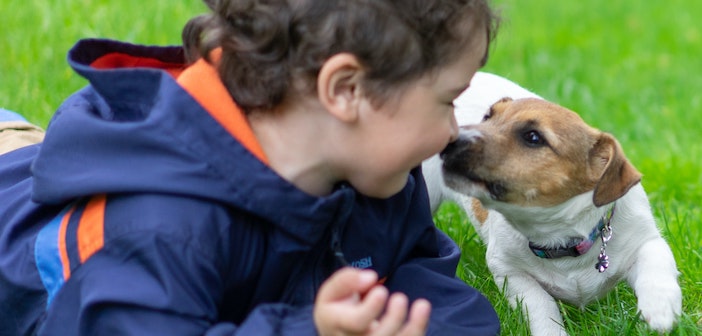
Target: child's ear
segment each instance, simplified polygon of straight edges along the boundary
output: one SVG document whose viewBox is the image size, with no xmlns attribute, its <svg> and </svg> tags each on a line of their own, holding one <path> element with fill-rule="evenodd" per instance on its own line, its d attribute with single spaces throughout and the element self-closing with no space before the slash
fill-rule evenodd
<svg viewBox="0 0 702 336">
<path fill-rule="evenodd" d="M 363 68 L 356 57 L 348 53 L 342 53 L 334 55 L 325 61 L 320 70 L 317 80 L 317 91 L 318 97 L 322 105 L 326 108 L 328 112 L 344 122 L 354 122 L 358 117 L 358 108 L 363 96 L 361 87 L 361 83 L 364 73 Z"/>
</svg>

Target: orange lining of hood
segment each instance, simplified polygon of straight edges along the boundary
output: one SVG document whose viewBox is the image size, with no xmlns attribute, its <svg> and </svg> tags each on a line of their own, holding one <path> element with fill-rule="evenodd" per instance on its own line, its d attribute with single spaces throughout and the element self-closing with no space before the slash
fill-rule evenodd
<svg viewBox="0 0 702 336">
<path fill-rule="evenodd" d="M 204 59 L 200 59 L 190 66 L 184 69 L 182 64 L 169 63 L 150 58 L 137 57 L 124 53 L 115 52 L 104 55 L 89 64 L 96 69 L 108 69 L 141 67 L 161 69 L 167 72 L 176 79 L 179 85 L 187 92 L 221 125 L 248 150 L 262 162 L 268 164 L 267 158 L 252 130 L 244 113 L 236 104 L 223 84 L 215 67 Z M 211 54 L 212 63 L 217 64 L 221 57 L 221 49 L 214 49 Z"/>
<path fill-rule="evenodd" d="M 268 161 L 262 148 L 256 138 L 243 111 L 237 106 L 222 82 L 215 67 L 204 59 L 200 59 L 183 71 L 177 79 L 178 83 L 200 104 L 233 136 L 261 161 L 268 165 Z M 211 55 L 212 62 L 216 64 L 221 57 L 221 49 L 215 49 Z"/>
</svg>

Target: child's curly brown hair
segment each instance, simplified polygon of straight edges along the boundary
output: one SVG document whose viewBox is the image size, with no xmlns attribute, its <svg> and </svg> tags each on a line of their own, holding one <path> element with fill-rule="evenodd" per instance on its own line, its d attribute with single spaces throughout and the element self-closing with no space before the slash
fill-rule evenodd
<svg viewBox="0 0 702 336">
<path fill-rule="evenodd" d="M 459 58 L 471 45 L 471 41 L 476 34 L 487 34 L 489 42 L 494 37 L 498 20 L 486 0 L 204 0 L 212 12 L 191 19 L 183 30 L 183 43 L 189 62 L 202 57 L 209 60 L 210 52 L 217 47 L 223 49 L 218 71 L 225 85 L 237 104 L 246 112 L 273 109 L 291 94 L 310 92 L 316 88 L 316 78 L 324 61 L 333 55 L 346 52 L 355 55 L 365 69 L 364 84 L 371 99 L 380 105 L 403 85 Z"/>
</svg>

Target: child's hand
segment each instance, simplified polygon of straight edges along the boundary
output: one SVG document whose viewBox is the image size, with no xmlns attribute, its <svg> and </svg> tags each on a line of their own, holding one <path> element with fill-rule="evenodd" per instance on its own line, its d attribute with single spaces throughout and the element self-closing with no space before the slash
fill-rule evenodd
<svg viewBox="0 0 702 336">
<path fill-rule="evenodd" d="M 388 290 L 383 286 L 377 284 L 377 274 L 373 271 L 345 268 L 338 271 L 323 283 L 317 296 L 314 309 L 314 321 L 321 336 L 335 335 L 371 335 L 375 336 L 390 335 L 412 336 L 425 334 L 431 309 L 430 303 L 423 299 L 416 300 L 409 311 L 409 319 L 406 319 L 408 312 L 408 299 L 404 294 L 396 293 L 389 297 Z"/>
</svg>

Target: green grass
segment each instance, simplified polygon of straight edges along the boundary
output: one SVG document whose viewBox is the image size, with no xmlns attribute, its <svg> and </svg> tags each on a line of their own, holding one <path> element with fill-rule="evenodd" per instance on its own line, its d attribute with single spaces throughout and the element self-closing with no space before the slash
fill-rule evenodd
<svg viewBox="0 0 702 336">
<path fill-rule="evenodd" d="M 64 1 L 54 0 L 43 1 L 1 0 L 0 5 L 0 20 L 2 27 L 0 34 L 0 49 L 2 53 L 0 60 L 0 107 L 21 112 L 31 121 L 45 127 L 53 112 L 68 95 L 86 84 L 85 80 L 77 75 L 67 66 L 66 54 L 79 38 L 97 37 L 112 38 L 135 43 L 152 44 L 180 44 L 180 33 L 183 26 L 192 15 L 204 12 L 206 8 L 201 1 L 133 0 L 110 1 L 106 0 L 83 1 L 71 0 Z"/>
<path fill-rule="evenodd" d="M 650 1 L 629 0 L 611 1 L 499 0 L 494 3 L 501 11 L 503 22 L 486 70 L 508 77 L 548 99 L 579 112 L 589 124 L 617 135 L 630 159 L 644 175 L 643 183 L 649 194 L 660 228 L 672 247 L 681 275 L 684 314 L 673 335 L 699 335 L 702 327 L 702 189 L 702 142 L 697 139 L 702 121 L 702 78 L 699 58 L 702 53 L 702 28 L 697 17 L 702 11 L 702 2 L 692 0 Z M 7 0 L 0 2 L 0 22 L 4 23 L 0 37 L 0 107 L 22 112 L 29 120 L 45 127 L 53 112 L 65 97 L 86 83 L 71 71 L 65 61 L 66 51 L 81 37 L 106 37 L 146 44 L 179 44 L 182 25 L 193 15 L 205 11 L 200 1 L 136 0 L 106 1 L 36 1 Z M 511 309 L 491 278 L 484 259 L 484 249 L 466 218 L 455 205 L 445 204 L 436 218 L 437 224 L 457 241 L 464 251 L 458 273 L 467 282 L 484 292 L 496 307 L 502 320 L 504 335 L 527 335 L 528 327 L 520 311 Z M 626 285 L 621 285 L 607 297 L 586 307 L 584 311 L 565 304 L 561 306 L 567 329 L 574 335 L 642 335 L 651 334 L 637 316 L 634 294 Z"/>
</svg>

